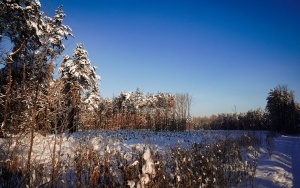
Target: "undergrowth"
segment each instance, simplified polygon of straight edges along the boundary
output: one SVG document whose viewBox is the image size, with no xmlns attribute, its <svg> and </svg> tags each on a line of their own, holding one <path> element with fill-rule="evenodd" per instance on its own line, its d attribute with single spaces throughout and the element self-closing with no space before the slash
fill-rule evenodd
<svg viewBox="0 0 300 188">
<path fill-rule="evenodd" d="M 50 156 L 50 164 L 47 163 L 37 162 L 33 158 L 30 166 L 32 169 L 27 169 L 24 153 L 15 151 L 20 149 L 21 145 L 14 145 L 9 142 L 10 149 L 7 148 L 8 144 L 2 141 L 0 160 L 0 188 L 9 187 L 128 187 L 132 188 L 137 187 L 144 188 L 175 187 L 231 187 L 236 186 L 253 187 L 255 174 L 258 160 L 258 155 L 253 146 L 258 146 L 263 139 L 257 135 L 246 134 L 238 137 L 228 137 L 214 141 L 209 144 L 201 143 L 191 143 L 187 146 L 177 145 L 166 148 L 162 151 L 150 145 L 146 145 L 142 148 L 133 147 L 130 152 L 126 152 L 109 148 L 108 146 L 100 152 L 90 145 L 83 142 L 78 144 L 73 150 L 73 153 L 65 156 L 62 151 L 56 153 Z M 63 139 L 57 141 L 58 149 Z"/>
</svg>

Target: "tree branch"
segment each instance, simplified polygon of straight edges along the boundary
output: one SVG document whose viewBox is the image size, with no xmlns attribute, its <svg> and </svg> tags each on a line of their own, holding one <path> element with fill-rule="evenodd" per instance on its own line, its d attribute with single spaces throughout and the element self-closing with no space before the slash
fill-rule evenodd
<svg viewBox="0 0 300 188">
<path fill-rule="evenodd" d="M 13 63 L 13 61 L 12 57 L 21 51 L 21 50 L 24 46 L 26 41 L 26 38 L 22 43 L 20 47 L 15 51 L 11 53 L 8 55 L 8 60 L 10 60 L 6 63 Z"/>
</svg>

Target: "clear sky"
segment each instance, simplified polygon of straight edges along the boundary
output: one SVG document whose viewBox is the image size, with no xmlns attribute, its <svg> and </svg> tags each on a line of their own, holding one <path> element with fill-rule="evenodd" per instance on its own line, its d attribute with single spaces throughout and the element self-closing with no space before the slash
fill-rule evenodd
<svg viewBox="0 0 300 188">
<path fill-rule="evenodd" d="M 300 102 L 300 0 L 254 0 L 216 1 L 186 0 L 177 1 L 173 0 L 92 0 L 87 1 L 79 0 L 41 0 L 42 8 L 46 15 L 53 16 L 56 8 L 62 4 L 67 15 L 64 23 L 72 27 L 75 38 L 66 42 L 67 49 L 64 53 L 71 54 L 77 43 L 82 42 L 89 53 L 89 57 L 93 65 L 98 67 L 97 73 L 102 77 L 100 84 L 100 92 L 102 96 L 107 97 L 117 96 L 121 91 L 133 91 L 139 86 L 145 93 L 168 92 L 177 93 L 188 92 L 193 98 L 192 115 L 207 115 L 221 113 L 232 113 L 235 105 L 237 112 L 244 112 L 252 109 L 265 108 L 267 95 L 270 90 L 279 84 L 287 84 L 289 88 L 295 91 L 297 101 Z"/>
</svg>

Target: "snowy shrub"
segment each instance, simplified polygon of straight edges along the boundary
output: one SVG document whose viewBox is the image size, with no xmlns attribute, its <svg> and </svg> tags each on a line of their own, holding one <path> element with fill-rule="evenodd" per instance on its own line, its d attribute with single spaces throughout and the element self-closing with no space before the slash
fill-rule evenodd
<svg viewBox="0 0 300 188">
<path fill-rule="evenodd" d="M 231 136 L 221 136 L 218 132 L 219 140 L 214 137 L 201 142 L 193 142 L 185 138 L 183 142 L 179 142 L 180 133 L 136 131 L 104 131 L 102 132 L 87 132 L 46 136 L 35 134 L 32 142 L 37 146 L 29 150 L 31 134 L 12 138 L 0 140 L 1 147 L 0 164 L 0 188 L 5 187 L 119 187 L 157 188 L 162 187 L 231 187 L 235 186 L 244 187 L 253 187 L 258 155 L 253 146 L 260 140 L 259 135 L 253 135 L 243 134 Z M 151 143 L 149 134 L 158 138 L 163 137 L 164 141 L 170 140 L 172 136 L 178 139 L 177 144 L 166 146 L 162 149 Z M 130 148 L 126 147 L 124 143 L 129 140 L 129 143 L 136 139 L 144 138 L 144 143 L 134 145 Z M 28 164 L 28 155 L 31 151 L 31 160 Z M 189 137 L 194 137 L 191 132 Z"/>
<path fill-rule="evenodd" d="M 163 153 L 146 150 L 142 156 L 143 160 L 139 159 L 128 165 L 126 170 L 127 176 L 125 175 L 129 187 L 212 187 L 228 187 L 242 184 L 245 185 L 252 185 L 255 172 L 257 156 L 255 156 L 253 163 L 247 162 L 242 156 L 242 151 L 238 144 L 237 140 L 229 138 L 224 140 L 220 140 L 215 143 L 208 145 L 193 143 L 186 147 L 180 145 L 170 148 Z"/>
</svg>

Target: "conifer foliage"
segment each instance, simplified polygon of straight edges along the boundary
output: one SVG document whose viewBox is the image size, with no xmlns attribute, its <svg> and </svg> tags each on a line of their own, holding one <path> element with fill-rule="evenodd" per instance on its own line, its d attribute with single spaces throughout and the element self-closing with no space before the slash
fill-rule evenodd
<svg viewBox="0 0 300 188">
<path fill-rule="evenodd" d="M 0 120 L 2 123 L 2 129 L 18 131 L 21 129 L 29 129 L 28 124 L 33 128 L 41 128 L 48 117 L 49 91 L 50 83 L 52 79 L 54 61 L 61 55 L 65 48 L 62 42 L 72 36 L 70 27 L 62 23 L 65 16 L 61 6 L 58 8 L 53 18 L 45 16 L 41 9 L 41 3 L 37 0 L 4 0 L 0 2 L 0 41 L 10 45 L 6 51 L 2 52 L 3 57 L 0 62 L 5 66 L 0 71 L 1 98 L 2 104 L 0 107 Z"/>
<path fill-rule="evenodd" d="M 60 68 L 59 67 L 59 71 L 61 74 L 61 79 L 67 82 L 77 82 L 78 85 L 80 89 L 84 92 L 94 92 L 98 91 L 98 84 L 97 80 L 101 79 L 100 78 L 96 73 L 96 67 L 92 66 L 90 61 L 88 58 L 88 53 L 85 49 L 83 45 L 84 44 L 79 43 L 73 52 L 73 56 L 71 59 L 69 56 L 65 56 L 62 64 Z"/>
<path fill-rule="evenodd" d="M 59 71 L 61 74 L 61 79 L 64 85 L 63 90 L 64 95 L 65 93 L 66 100 L 66 104 L 70 109 L 68 116 L 69 121 L 68 124 L 68 130 L 71 132 L 77 131 L 80 124 L 80 117 L 79 117 L 81 101 L 90 104 L 90 103 L 96 105 L 99 100 L 98 89 L 99 89 L 97 80 L 101 78 L 96 74 L 96 67 L 91 66 L 91 62 L 88 58 L 88 53 L 83 46 L 83 44 L 78 44 L 76 48 L 74 49 L 72 58 L 66 55 L 62 64 L 59 69 Z"/>
<path fill-rule="evenodd" d="M 282 133 L 297 133 L 298 131 L 299 117 L 299 110 L 297 110 L 297 106 L 294 100 L 294 92 L 288 89 L 287 85 L 279 85 L 273 89 L 271 89 L 267 98 L 267 104 L 266 109 L 268 116 L 269 121 L 270 119 L 270 128 L 274 131 L 276 131 Z"/>
</svg>

